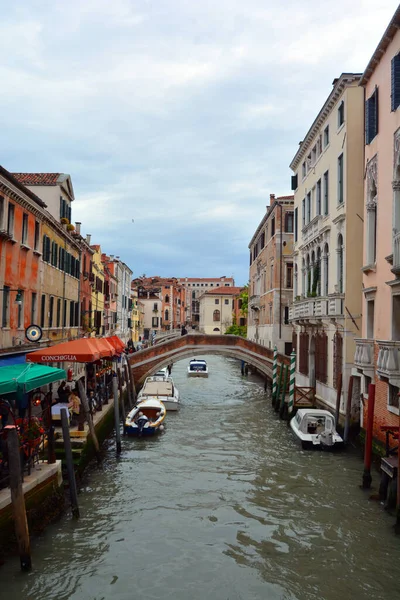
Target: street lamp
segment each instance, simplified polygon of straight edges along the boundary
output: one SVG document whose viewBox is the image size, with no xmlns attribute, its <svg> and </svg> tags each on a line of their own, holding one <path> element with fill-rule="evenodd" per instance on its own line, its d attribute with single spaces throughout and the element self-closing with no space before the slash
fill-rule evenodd
<svg viewBox="0 0 400 600">
<path fill-rule="evenodd" d="M 7 288 L 4 288 L 0 289 L 0 291 L 5 292 L 17 292 L 15 300 L 15 302 L 17 305 L 21 305 L 23 301 L 23 291 L 20 289 L 12 289 L 5 287 Z"/>
</svg>

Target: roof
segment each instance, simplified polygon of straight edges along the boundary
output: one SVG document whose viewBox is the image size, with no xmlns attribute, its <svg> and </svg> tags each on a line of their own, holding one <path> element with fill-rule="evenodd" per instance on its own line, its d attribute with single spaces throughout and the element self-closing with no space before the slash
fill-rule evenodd
<svg viewBox="0 0 400 600">
<path fill-rule="evenodd" d="M 11 183 L 21 191 L 28 196 L 37 204 L 43 208 L 47 207 L 46 203 L 27 188 L 12 174 L 5 169 L 4 167 L 0 166 L 0 174 L 4 176 Z"/>
<path fill-rule="evenodd" d="M 379 63 L 383 55 L 386 51 L 393 39 L 400 26 L 400 4 L 394 14 L 370 60 L 360 80 L 360 85 L 365 86 L 368 82 L 376 67 Z"/>
<path fill-rule="evenodd" d="M 233 277 L 229 277 L 221 276 L 223 277 L 215 278 L 179 278 L 180 283 L 184 284 L 186 282 L 210 282 L 233 281 Z"/>
<path fill-rule="evenodd" d="M 239 294 L 242 290 L 244 288 L 240 287 L 223 286 L 223 287 L 214 288 L 213 290 L 209 290 L 205 292 L 205 294 L 210 295 L 235 295 Z"/>
<path fill-rule="evenodd" d="M 13 176 L 21 183 L 25 185 L 32 185 L 30 186 L 38 185 L 42 186 L 49 185 L 56 185 L 62 173 L 13 173 Z"/>
<path fill-rule="evenodd" d="M 266 207 L 266 212 L 264 215 L 250 241 L 248 248 L 250 248 L 254 242 L 258 237 L 265 224 L 270 217 L 273 213 L 276 207 L 281 206 L 283 211 L 288 212 L 293 212 L 294 204 L 294 195 L 284 196 L 280 196 L 276 198 L 272 195 L 270 197 L 273 203 Z M 284 201 L 289 201 L 292 203 L 289 205 L 283 205 L 279 203 L 283 200 Z"/>
</svg>

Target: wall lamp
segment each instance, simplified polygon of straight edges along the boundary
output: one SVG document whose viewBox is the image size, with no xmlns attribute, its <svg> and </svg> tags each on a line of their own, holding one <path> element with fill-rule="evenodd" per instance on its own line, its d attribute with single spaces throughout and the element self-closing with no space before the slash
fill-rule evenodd
<svg viewBox="0 0 400 600">
<path fill-rule="evenodd" d="M 21 305 L 23 301 L 23 291 L 20 289 L 12 289 L 5 287 L 7 288 L 4 288 L 0 289 L 0 291 L 5 292 L 17 292 L 16 296 L 15 301 L 16 304 Z"/>
</svg>

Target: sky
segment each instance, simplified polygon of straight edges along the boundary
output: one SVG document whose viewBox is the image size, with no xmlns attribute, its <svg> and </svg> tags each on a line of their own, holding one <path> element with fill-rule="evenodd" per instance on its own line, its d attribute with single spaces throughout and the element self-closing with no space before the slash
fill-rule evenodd
<svg viewBox="0 0 400 600">
<path fill-rule="evenodd" d="M 290 195 L 290 161 L 332 88 L 333 79 L 343 72 L 363 72 L 399 3 L 391 0 L 305 0 L 103 0 L 16 0 L 0 0 L 1 149 L 0 163 L 11 172 L 62 172 L 71 174 L 75 195 L 71 221 L 82 221 L 82 234 L 90 233 L 95 244 L 126 262 L 137 276 L 215 277 L 232 276 L 240 287 L 248 282 L 249 260 L 248 245 L 269 204 L 269 195 Z"/>
</svg>

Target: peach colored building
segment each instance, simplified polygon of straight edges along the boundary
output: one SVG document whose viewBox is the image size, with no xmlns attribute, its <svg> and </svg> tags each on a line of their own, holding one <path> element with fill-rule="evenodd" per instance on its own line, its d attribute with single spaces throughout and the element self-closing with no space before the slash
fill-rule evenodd
<svg viewBox="0 0 400 600">
<path fill-rule="evenodd" d="M 270 206 L 267 206 L 266 212 L 251 240 L 250 245 L 249 304 L 247 338 L 272 348 L 276 345 L 280 353 L 290 354 L 292 349 L 292 328 L 289 324 L 289 308 L 292 304 L 293 288 L 293 264 L 294 196 L 282 196 L 277 198 L 271 193 L 270 198 Z"/>
<path fill-rule="evenodd" d="M 375 438 L 385 439 L 380 430 L 381 425 L 397 425 L 399 419 L 400 361 L 400 142 L 400 9 L 398 7 L 362 76 L 360 84 L 364 87 L 366 113 L 364 203 L 364 237 L 362 301 L 362 334 L 356 341 L 355 363 L 359 372 L 364 400 L 368 399 L 368 386 L 372 381 L 376 386 L 374 430 Z M 367 403 L 365 400 L 362 418 L 365 422 Z"/>
<path fill-rule="evenodd" d="M 234 278 L 222 276 L 218 278 L 193 278 L 187 277 L 177 278 L 177 281 L 184 287 L 185 293 L 185 319 L 186 324 L 194 328 L 199 326 L 200 318 L 200 296 L 210 289 L 222 286 L 225 287 L 230 287 L 235 285 Z"/>
</svg>

